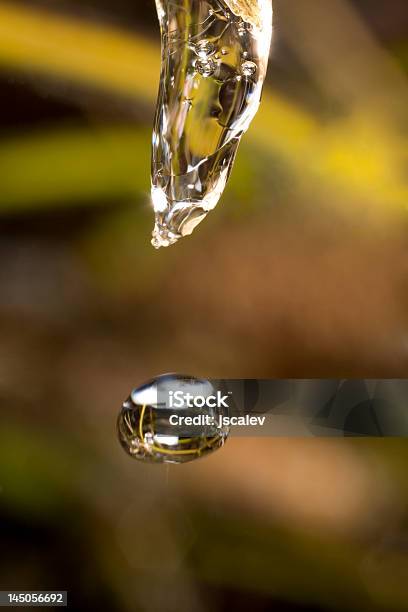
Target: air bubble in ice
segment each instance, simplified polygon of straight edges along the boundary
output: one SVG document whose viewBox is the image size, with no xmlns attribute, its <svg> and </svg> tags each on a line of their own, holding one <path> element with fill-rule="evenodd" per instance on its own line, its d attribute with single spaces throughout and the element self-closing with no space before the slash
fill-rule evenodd
<svg viewBox="0 0 408 612">
<path fill-rule="evenodd" d="M 203 77 L 207 77 L 211 76 L 214 72 L 216 68 L 216 66 L 215 62 L 211 59 L 200 59 L 195 62 L 195 67 L 198 73 L 202 75 Z"/>
<path fill-rule="evenodd" d="M 257 69 L 257 67 L 255 63 L 251 61 L 248 60 L 243 62 L 241 66 L 242 74 L 245 76 L 249 77 L 254 75 Z"/>
<path fill-rule="evenodd" d="M 206 39 L 204 39 L 200 41 L 195 45 L 194 50 L 197 56 L 201 58 L 206 58 L 214 53 L 215 49 L 215 45 L 210 41 Z"/>
</svg>

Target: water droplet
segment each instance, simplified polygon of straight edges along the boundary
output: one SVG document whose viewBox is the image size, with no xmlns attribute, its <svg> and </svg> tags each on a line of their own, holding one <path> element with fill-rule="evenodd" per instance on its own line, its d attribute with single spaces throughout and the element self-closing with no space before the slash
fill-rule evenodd
<svg viewBox="0 0 408 612">
<path fill-rule="evenodd" d="M 130 456 L 142 461 L 158 463 L 183 463 L 206 455 L 223 446 L 229 433 L 228 428 L 219 426 L 219 419 L 223 409 L 208 406 L 200 401 L 200 407 L 191 406 L 188 397 L 207 398 L 215 394 L 214 386 L 208 381 L 180 375 L 165 375 L 156 378 L 133 390 L 123 405 L 118 418 L 118 434 L 121 445 Z M 200 423 L 185 422 L 185 416 L 192 418 L 199 416 Z M 180 405 L 181 397 L 172 395 L 177 391 L 181 393 L 184 402 Z M 173 396 L 177 401 L 177 407 L 171 407 L 172 402 L 176 405 Z"/>
<path fill-rule="evenodd" d="M 200 41 L 195 45 L 194 50 L 197 56 L 201 58 L 206 58 L 214 53 L 215 49 L 215 45 L 210 41 L 206 39 L 204 39 Z"/>
<path fill-rule="evenodd" d="M 206 78 L 212 75 L 216 69 L 216 65 L 214 61 L 210 59 L 200 59 L 195 62 L 195 67 L 198 73 L 202 75 L 202 76 Z"/>
<path fill-rule="evenodd" d="M 257 67 L 255 63 L 253 61 L 247 60 L 242 63 L 241 66 L 242 73 L 243 75 L 248 77 L 252 76 L 256 73 Z"/>
</svg>

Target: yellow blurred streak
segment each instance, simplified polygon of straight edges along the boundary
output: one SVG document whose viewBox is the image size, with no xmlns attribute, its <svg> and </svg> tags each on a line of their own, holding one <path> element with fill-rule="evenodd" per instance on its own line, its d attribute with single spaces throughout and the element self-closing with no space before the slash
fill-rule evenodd
<svg viewBox="0 0 408 612">
<path fill-rule="evenodd" d="M 52 132 L 41 132 L 25 138 L 15 138 L 4 141 L 0 148 L 0 210 L 9 212 L 27 209 L 31 207 L 37 208 L 84 202 L 102 203 L 107 200 L 132 200 L 139 194 L 149 190 L 149 155 L 150 135 L 130 126 L 124 126 L 97 130 L 65 129 Z"/>
<path fill-rule="evenodd" d="M 294 173 L 298 182 L 313 179 L 323 186 L 331 201 L 369 200 L 373 210 L 390 211 L 408 207 L 408 185 L 403 173 L 403 161 L 407 154 L 404 140 L 385 123 L 378 124 L 378 116 L 369 114 L 365 109 L 355 109 L 349 118 L 324 125 L 266 87 L 261 107 L 247 138 L 262 151 L 282 157 Z M 0 64 L 17 69 L 48 74 L 95 86 L 150 103 L 156 96 L 160 57 L 158 46 L 146 38 L 107 26 L 54 15 L 47 11 L 0 2 Z M 60 195 L 66 199 L 75 187 L 59 192 L 57 186 L 67 188 L 69 183 L 62 178 L 63 169 L 78 168 L 75 161 L 61 160 L 59 179 L 51 190 L 52 179 L 38 167 L 38 159 L 46 160 L 54 166 L 60 148 L 70 151 L 73 159 L 75 147 L 79 159 L 88 164 L 82 148 L 86 135 L 76 132 L 70 136 L 67 148 L 67 135 L 57 134 L 42 143 L 39 135 L 21 140 L 21 157 L 14 153 L 17 144 L 3 143 L 0 152 L 0 165 L 2 184 L 5 176 L 7 188 L 1 194 L 2 208 L 25 198 L 31 203 L 44 196 L 49 203 Z M 96 169 L 77 183 L 77 195 L 98 191 L 95 186 L 87 185 L 86 181 L 100 181 L 111 194 L 115 186 L 122 193 L 120 181 L 128 185 L 137 156 L 135 148 L 132 152 L 127 131 L 118 129 L 116 139 L 124 142 L 121 157 L 123 168 L 113 165 L 105 177 Z M 98 157 L 89 141 L 92 152 L 88 162 L 107 168 L 109 155 Z M 25 174 L 20 166 L 25 165 L 32 180 L 32 190 L 23 188 L 19 177 Z M 148 139 L 138 154 L 149 156 Z M 148 184 L 148 168 L 146 163 L 144 170 Z M 34 162 L 32 168 L 29 161 L 31 155 Z M 39 173 L 34 175 L 35 167 Z"/>
<path fill-rule="evenodd" d="M 157 93 L 160 57 L 156 46 L 149 39 L 99 24 L 81 21 L 67 16 L 57 16 L 45 11 L 0 2 L 0 64 L 11 67 L 27 70 L 33 69 L 42 72 L 49 73 L 115 91 L 125 95 L 135 95 L 140 99 L 152 101 Z"/>
<path fill-rule="evenodd" d="M 324 126 L 308 115 L 270 92 L 266 91 L 264 95 L 263 104 L 251 128 L 249 135 L 256 143 L 266 150 L 275 150 L 294 170 L 298 179 L 313 178 L 319 181 L 334 194 L 333 201 L 353 196 L 370 201 L 374 211 L 391 212 L 397 209 L 407 210 L 408 203 L 408 184 L 404 176 L 404 160 L 407 155 L 407 146 L 398 133 L 377 122 L 375 117 L 366 112 L 354 111 L 347 119 L 339 119 Z"/>
</svg>

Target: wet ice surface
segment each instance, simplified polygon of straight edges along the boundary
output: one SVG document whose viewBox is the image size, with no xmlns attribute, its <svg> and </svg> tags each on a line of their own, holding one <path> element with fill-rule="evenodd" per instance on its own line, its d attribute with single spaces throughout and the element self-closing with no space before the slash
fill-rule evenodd
<svg viewBox="0 0 408 612">
<path fill-rule="evenodd" d="M 270 0 L 229 0 L 228 4 L 217 0 L 186 0 L 174 3 L 167 0 L 157 0 L 157 8 L 162 34 L 162 59 L 160 85 L 153 134 L 152 161 L 152 200 L 155 212 L 155 224 L 152 243 L 156 248 L 172 244 L 192 231 L 217 204 L 228 179 L 242 134 L 246 131 L 258 108 L 269 55 L 272 21 Z"/>
</svg>

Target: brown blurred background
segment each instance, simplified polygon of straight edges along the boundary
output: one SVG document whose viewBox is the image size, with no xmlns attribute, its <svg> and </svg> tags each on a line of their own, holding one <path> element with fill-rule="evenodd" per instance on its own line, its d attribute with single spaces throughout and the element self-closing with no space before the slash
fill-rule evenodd
<svg viewBox="0 0 408 612">
<path fill-rule="evenodd" d="M 406 0 L 276 0 L 271 62 L 262 107 L 241 147 L 231 181 L 219 206 L 192 235 L 172 248 L 156 251 L 149 245 L 153 216 L 149 201 L 150 135 L 159 70 L 159 35 L 153 1 L 109 0 L 0 2 L 0 338 L 0 461 L 1 589 L 68 589 L 71 608 L 79 610 L 210 612 L 221 610 L 285 611 L 328 610 L 408 611 L 408 519 L 407 445 L 404 440 L 365 441 L 234 439 L 212 457 L 184 466 L 145 466 L 126 457 L 115 438 L 115 418 L 130 389 L 159 372 L 176 371 L 204 377 L 406 377 L 408 350 L 407 214 L 408 194 L 408 5 Z"/>
</svg>

